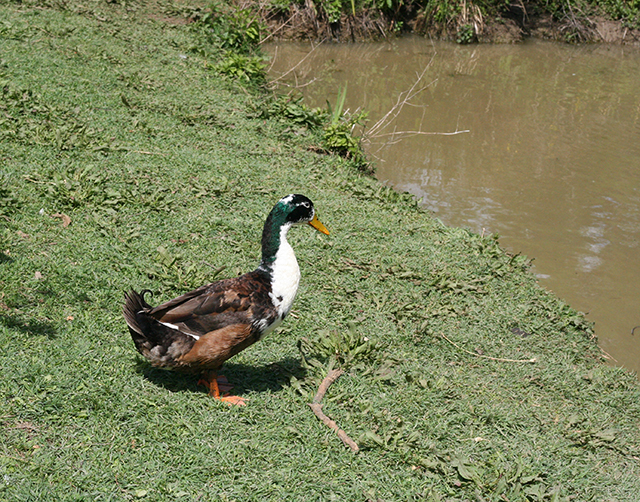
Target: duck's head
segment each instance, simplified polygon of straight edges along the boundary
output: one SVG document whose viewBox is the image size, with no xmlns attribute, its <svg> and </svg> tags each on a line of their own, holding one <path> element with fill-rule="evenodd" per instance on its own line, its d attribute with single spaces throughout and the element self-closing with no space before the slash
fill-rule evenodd
<svg viewBox="0 0 640 502">
<path fill-rule="evenodd" d="M 275 216 L 280 216 L 282 224 L 290 223 L 295 224 L 307 223 L 317 230 L 329 236 L 329 232 L 323 224 L 317 218 L 312 201 L 304 195 L 296 194 L 291 194 L 282 198 L 274 207 L 271 213 Z"/>
<path fill-rule="evenodd" d="M 262 267 L 269 267 L 274 261 L 282 243 L 286 243 L 286 235 L 291 226 L 300 224 L 307 223 L 317 230 L 327 235 L 330 233 L 323 224 L 317 218 L 312 201 L 304 195 L 296 194 L 291 194 L 284 197 L 277 202 L 269 214 L 265 223 L 262 238 Z"/>
</svg>

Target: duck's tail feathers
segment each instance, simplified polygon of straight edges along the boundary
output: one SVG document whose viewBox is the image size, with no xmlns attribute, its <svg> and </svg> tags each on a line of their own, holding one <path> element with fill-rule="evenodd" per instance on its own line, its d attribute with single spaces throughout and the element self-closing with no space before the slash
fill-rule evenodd
<svg viewBox="0 0 640 502">
<path fill-rule="evenodd" d="M 179 330 L 176 326 L 165 324 L 151 316 L 148 312 L 152 307 L 144 299 L 144 295 L 150 291 L 146 290 L 139 293 L 133 290 L 125 294 L 125 304 L 123 308 L 123 313 L 137 351 L 150 361 L 152 365 L 160 367 L 180 367 L 179 358 L 190 350 L 197 339 Z"/>
<path fill-rule="evenodd" d="M 144 295 L 147 293 L 152 293 L 148 290 L 144 290 L 139 293 L 133 290 L 128 293 L 125 293 L 125 304 L 123 308 L 123 313 L 128 326 L 131 332 L 135 332 L 139 335 L 143 334 L 142 330 L 138 323 L 137 314 L 146 311 L 152 307 L 144 300 Z"/>
</svg>

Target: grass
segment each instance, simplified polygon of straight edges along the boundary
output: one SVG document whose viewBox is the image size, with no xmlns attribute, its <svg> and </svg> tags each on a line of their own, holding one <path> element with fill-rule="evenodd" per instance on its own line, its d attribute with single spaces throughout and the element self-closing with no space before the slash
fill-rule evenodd
<svg viewBox="0 0 640 502">
<path fill-rule="evenodd" d="M 230 53 L 189 26 L 161 21 L 162 8 L 133 3 L 0 4 L 0 173 L 3 181 L 0 193 L 0 426 L 0 501 L 155 500 L 337 500 L 636 501 L 640 492 L 640 393 L 635 376 L 605 364 L 583 316 L 537 285 L 523 257 L 506 255 L 494 238 L 443 226 L 407 195 L 397 194 L 358 170 L 347 158 L 319 154 L 323 131 L 301 105 L 285 107 L 292 120 L 257 111 L 270 103 L 250 79 L 225 77 L 215 68 Z M 151 288 L 159 302 L 213 279 L 249 270 L 258 263 L 260 227 L 273 202 L 291 191 L 309 195 L 332 235 L 326 237 L 303 227 L 290 233 L 304 276 L 293 314 L 276 333 L 232 359 L 224 369 L 236 392 L 249 400 L 243 409 L 212 401 L 194 379 L 151 368 L 136 354 L 120 311 L 124 289 Z M 308 407 L 322 377 L 332 365 L 347 369 L 323 399 L 324 411 L 361 446 L 354 456 Z M 504 362 L 496 359 L 535 359 L 536 363 Z"/>
</svg>

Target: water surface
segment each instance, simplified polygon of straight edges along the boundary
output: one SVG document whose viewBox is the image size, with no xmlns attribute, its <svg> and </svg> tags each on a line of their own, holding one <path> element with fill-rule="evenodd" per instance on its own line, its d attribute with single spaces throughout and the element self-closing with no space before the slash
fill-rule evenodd
<svg viewBox="0 0 640 502">
<path fill-rule="evenodd" d="M 445 223 L 500 235 L 500 242 L 507 250 L 534 258 L 534 269 L 543 284 L 594 321 L 600 346 L 613 357 L 612 362 L 640 371 L 640 328 L 633 337 L 631 331 L 640 321 L 640 49 L 616 46 L 573 46 L 535 41 L 517 45 L 460 46 L 412 37 L 387 42 L 363 44 L 273 44 L 266 49 L 275 59 L 269 74 L 281 84 L 297 88 L 309 105 L 325 107 L 327 101 L 335 103 L 340 86 L 347 85 L 347 107 L 351 110 L 363 109 L 369 112 L 368 131 L 399 102 L 408 101 L 389 116 L 366 143 L 367 152 L 376 160 L 378 178 L 394 187 L 414 194 Z"/>
</svg>

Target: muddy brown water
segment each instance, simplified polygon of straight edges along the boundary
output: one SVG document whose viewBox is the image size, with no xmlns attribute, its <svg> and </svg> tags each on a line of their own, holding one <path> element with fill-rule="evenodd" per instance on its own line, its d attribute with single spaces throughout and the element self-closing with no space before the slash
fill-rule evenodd
<svg viewBox="0 0 640 502">
<path fill-rule="evenodd" d="M 617 46 L 572 46 L 534 40 L 518 45 L 462 46 L 409 37 L 390 42 L 359 44 L 274 43 L 265 48 L 273 58 L 269 76 L 280 84 L 303 94 L 308 105 L 323 107 L 335 104 L 340 87 L 347 86 L 346 108 L 368 110 L 366 151 L 376 160 L 378 178 L 397 189 L 413 193 L 445 223 L 500 235 L 500 242 L 507 250 L 534 258 L 534 270 L 543 284 L 594 321 L 600 345 L 612 358 L 611 362 L 640 371 L 640 328 L 631 335 L 640 318 L 640 49 Z M 395 104 L 405 101 L 404 106 L 394 109 Z"/>
</svg>

